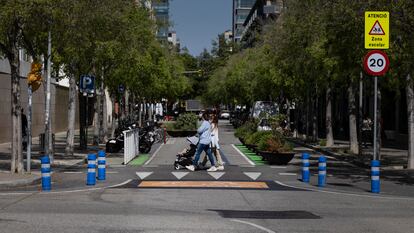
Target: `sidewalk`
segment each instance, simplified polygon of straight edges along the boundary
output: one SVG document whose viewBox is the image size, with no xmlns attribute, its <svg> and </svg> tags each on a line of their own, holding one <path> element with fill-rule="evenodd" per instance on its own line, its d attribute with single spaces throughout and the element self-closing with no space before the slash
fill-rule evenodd
<svg viewBox="0 0 414 233">
<path fill-rule="evenodd" d="M 361 156 L 346 153 L 349 149 L 349 143 L 341 142 L 333 147 L 323 147 L 316 145 L 308 144 L 302 141 L 295 139 L 288 139 L 295 143 L 304 147 L 303 151 L 311 149 L 317 153 L 310 152 L 311 156 L 311 172 L 313 176 L 317 176 L 318 170 L 318 158 L 320 153 L 328 157 L 327 169 L 330 177 L 327 187 L 344 190 L 358 190 L 368 192 L 370 187 L 370 163 L 372 159 L 372 148 L 364 148 L 363 155 Z M 407 151 L 387 148 L 382 148 L 381 163 L 381 188 L 384 193 L 396 195 L 413 196 L 414 192 L 414 170 L 410 169 L 404 169 L 407 161 Z M 301 160 L 294 164 L 301 167 Z M 317 181 L 313 181 L 312 185 L 316 186 Z"/>
<path fill-rule="evenodd" d="M 32 138 L 31 168 L 31 174 L 10 174 L 11 148 L 11 143 L 6 143 L 0 144 L 0 188 L 5 188 L 30 185 L 40 183 L 41 176 L 40 175 L 40 158 L 44 156 L 40 148 L 39 137 Z M 85 163 L 88 153 L 96 153 L 99 149 L 104 149 L 105 145 L 101 145 L 98 147 L 88 145 L 88 150 L 80 150 L 78 146 L 79 144 L 79 138 L 78 131 L 76 131 L 75 140 L 75 148 L 73 156 L 65 156 L 66 132 L 60 132 L 55 134 L 54 157 L 54 162 L 51 169 L 55 172 L 63 171 L 64 170 L 83 167 Z M 26 160 L 27 156 L 26 152 L 23 152 L 24 164 L 24 169 L 27 170 L 27 164 Z M 91 131 L 88 138 L 89 138 L 88 142 L 92 142 L 93 132 Z M 115 154 L 109 157 L 119 157 L 119 155 Z"/>
</svg>

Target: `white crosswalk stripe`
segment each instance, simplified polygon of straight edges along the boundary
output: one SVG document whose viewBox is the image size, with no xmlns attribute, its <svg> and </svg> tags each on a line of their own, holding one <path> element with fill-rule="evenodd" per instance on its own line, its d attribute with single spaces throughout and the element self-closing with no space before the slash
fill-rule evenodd
<svg viewBox="0 0 414 233">
<path fill-rule="evenodd" d="M 243 173 L 253 180 L 255 180 L 263 173 L 257 172 L 243 172 Z"/>
<path fill-rule="evenodd" d="M 136 172 L 136 175 L 142 180 L 143 180 L 147 177 L 151 175 L 153 172 Z"/>
<path fill-rule="evenodd" d="M 188 174 L 190 173 L 188 172 L 172 172 L 173 175 L 179 180 L 183 179 L 182 178 Z"/>
<path fill-rule="evenodd" d="M 226 172 L 208 172 L 208 174 L 217 180 L 221 178 L 225 173 Z"/>
</svg>

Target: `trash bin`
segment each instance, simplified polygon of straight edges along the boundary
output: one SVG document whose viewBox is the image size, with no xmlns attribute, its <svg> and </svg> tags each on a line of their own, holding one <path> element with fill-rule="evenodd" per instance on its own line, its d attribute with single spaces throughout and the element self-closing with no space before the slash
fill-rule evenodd
<svg viewBox="0 0 414 233">
<path fill-rule="evenodd" d="M 42 132 L 39 136 L 40 149 L 44 152 L 45 150 L 45 134 L 43 133 Z M 55 134 L 52 134 L 52 146 L 54 149 L 55 141 Z"/>
</svg>

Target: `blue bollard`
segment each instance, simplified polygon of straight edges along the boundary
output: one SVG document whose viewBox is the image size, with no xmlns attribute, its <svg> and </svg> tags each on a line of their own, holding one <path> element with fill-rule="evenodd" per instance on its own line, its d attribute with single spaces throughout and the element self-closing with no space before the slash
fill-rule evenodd
<svg viewBox="0 0 414 233">
<path fill-rule="evenodd" d="M 51 173 L 50 160 L 49 156 L 45 156 L 41 158 L 41 175 L 42 187 L 42 191 L 50 191 L 51 189 Z"/>
<path fill-rule="evenodd" d="M 89 185 L 95 185 L 96 183 L 96 155 L 94 154 L 88 154 L 88 163 L 87 168 L 88 170 L 87 175 L 87 179 L 86 184 Z"/>
<path fill-rule="evenodd" d="M 302 181 L 308 183 L 309 183 L 310 179 L 310 173 L 309 169 L 310 163 L 309 161 L 310 155 L 306 153 L 303 153 L 302 156 L 302 161 L 303 165 L 302 170 Z"/>
<path fill-rule="evenodd" d="M 106 165 L 105 152 L 103 151 L 99 151 L 98 154 L 98 180 L 105 180 L 106 178 Z"/>
<path fill-rule="evenodd" d="M 326 182 L 326 163 L 327 161 L 326 157 L 322 155 L 322 156 L 319 157 L 318 164 L 318 186 L 320 187 L 324 187 Z"/>
<path fill-rule="evenodd" d="M 378 160 L 372 160 L 371 163 L 371 192 L 374 193 L 380 193 L 380 161 Z"/>
</svg>

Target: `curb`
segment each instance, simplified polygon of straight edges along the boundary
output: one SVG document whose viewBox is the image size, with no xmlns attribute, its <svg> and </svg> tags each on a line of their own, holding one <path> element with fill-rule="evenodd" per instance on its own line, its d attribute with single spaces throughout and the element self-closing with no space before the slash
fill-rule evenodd
<svg viewBox="0 0 414 233">
<path fill-rule="evenodd" d="M 361 159 L 354 156 L 353 155 L 336 153 L 326 150 L 316 147 L 310 145 L 300 141 L 289 138 L 286 138 L 286 140 L 301 146 L 306 147 L 320 153 L 322 153 L 329 156 L 334 157 L 339 160 L 351 163 L 357 166 L 362 168 L 369 169 L 370 167 L 370 165 L 365 163 Z"/>
<path fill-rule="evenodd" d="M 35 184 L 40 184 L 41 178 L 41 176 L 37 175 L 35 175 L 35 177 L 25 179 L 21 179 L 10 181 L 1 181 L 0 184 L 0 188 L 7 188 L 25 186 Z"/>
</svg>

